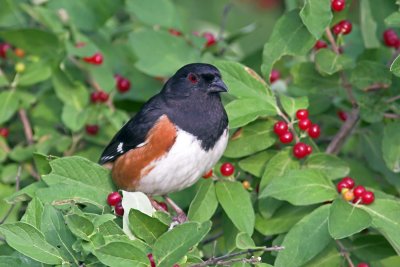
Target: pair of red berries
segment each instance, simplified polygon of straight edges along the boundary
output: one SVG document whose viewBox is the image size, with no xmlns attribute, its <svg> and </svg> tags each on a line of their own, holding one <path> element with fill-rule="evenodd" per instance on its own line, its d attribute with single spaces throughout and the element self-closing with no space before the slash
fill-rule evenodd
<svg viewBox="0 0 400 267">
<path fill-rule="evenodd" d="M 121 216 L 125 215 L 124 214 L 124 210 L 122 206 L 122 196 L 118 193 L 120 192 L 112 192 L 108 195 L 107 199 L 107 203 L 111 206 L 114 207 L 114 211 L 116 215 Z"/>
<path fill-rule="evenodd" d="M 342 11 L 345 7 L 345 0 L 331 0 L 331 9 L 336 12 L 338 12 Z"/>
<path fill-rule="evenodd" d="M 393 47 L 396 48 L 396 49 L 400 47 L 400 41 L 396 32 L 392 29 L 386 29 L 383 34 L 383 38 L 385 45 L 389 47 Z"/>
<path fill-rule="evenodd" d="M 92 103 L 103 103 L 108 101 L 109 97 L 109 96 L 106 92 L 102 91 L 96 91 L 91 93 L 90 98 Z"/>
<path fill-rule="evenodd" d="M 227 163 L 223 163 L 220 168 L 220 173 L 224 176 L 230 176 L 235 173 L 235 168 L 233 164 L 229 162 L 225 162 Z M 201 177 L 207 179 L 213 176 L 213 170 L 211 169 Z"/>
<path fill-rule="evenodd" d="M 343 198 L 347 201 L 351 201 L 354 203 L 360 202 L 362 204 L 368 205 L 372 203 L 374 201 L 375 197 L 373 192 L 371 191 L 367 191 L 364 186 L 360 185 L 354 187 L 355 185 L 355 181 L 350 177 L 345 177 L 337 184 L 337 188 L 338 192 L 342 194 Z"/>
<path fill-rule="evenodd" d="M 89 57 L 84 57 L 83 60 L 88 63 L 94 65 L 101 65 L 103 62 L 103 57 L 102 53 L 98 52 L 96 52 L 96 53 Z"/>
<path fill-rule="evenodd" d="M 0 136 L 5 137 L 3 138 L 7 138 L 9 135 L 9 129 L 4 127 L 3 127 L 1 128 L 0 129 Z"/>
<path fill-rule="evenodd" d="M 130 90 L 131 84 L 130 80 L 118 74 L 117 73 L 114 77 L 116 82 L 116 86 L 117 90 L 121 93 L 124 93 Z"/>
<path fill-rule="evenodd" d="M 333 26 L 332 28 L 332 32 L 336 35 L 342 34 L 345 35 L 349 34 L 352 30 L 352 23 L 350 21 L 346 20 L 343 20 Z"/>
</svg>

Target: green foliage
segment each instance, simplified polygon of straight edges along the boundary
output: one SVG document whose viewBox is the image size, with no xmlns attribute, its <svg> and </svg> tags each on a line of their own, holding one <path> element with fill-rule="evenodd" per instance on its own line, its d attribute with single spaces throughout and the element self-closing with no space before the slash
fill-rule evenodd
<svg viewBox="0 0 400 267">
<path fill-rule="evenodd" d="M 248 249 L 254 254 L 254 267 L 344 266 L 344 253 L 354 263 L 367 262 L 372 266 L 400 266 L 400 159 L 399 126 L 400 64 L 398 50 L 385 46 L 381 37 L 386 27 L 400 28 L 400 11 L 394 1 L 347 1 L 344 12 L 332 12 L 329 0 L 280 1 L 203 1 L 141 0 L 22 1 L 0 0 L 0 43 L 12 45 L 0 59 L 0 128 L 7 128 L 10 135 L 0 137 L 0 266 L 150 266 L 148 254 L 152 254 L 157 267 L 189 266 L 223 255 L 231 266 L 251 266 L 240 259 L 248 258 Z M 229 89 L 222 97 L 230 122 L 230 140 L 221 162 L 232 162 L 236 168 L 234 175 L 223 178 L 215 165 L 212 178 L 202 179 L 193 186 L 170 195 L 188 215 L 188 222 L 172 227 L 174 212 L 154 211 L 145 194 L 122 192 L 125 214 L 121 219 L 106 202 L 108 194 L 116 189 L 110 178 L 110 171 L 96 163 L 102 150 L 119 128 L 183 65 L 191 62 L 204 62 L 216 65 Z M 375 194 L 375 201 L 369 205 L 345 201 L 334 185 L 335 181 L 349 175 Z M 297 109 L 308 109 L 312 122 L 322 126 L 321 138 L 313 139 L 298 128 Z M 278 120 L 288 122 L 295 139 L 289 144 L 281 144 L 272 127 Z M 349 35 L 329 36 L 330 28 L 344 18 L 353 22 L 353 30 Z M 312 146 L 312 154 L 301 160 L 293 156 L 293 144 L 299 140 Z M 123 93 L 117 91 L 115 73 L 131 81 L 130 91 Z M 100 91 L 108 93 L 108 101 L 93 103 L 90 95 Z M 102 53 L 103 64 L 92 65 L 83 59 Z M 207 47 L 204 32 L 212 32 L 216 38 L 216 44 Z M 272 69 L 280 71 L 281 78 L 272 84 L 268 78 Z M 85 131 L 86 125 L 99 125 L 99 132 L 94 136 Z M 318 39 L 328 43 L 328 48 L 316 50 L 313 46 Z M 273 246 L 283 246 L 284 250 L 269 252 L 262 249 Z M 346 112 L 348 117 L 345 123 L 337 116 L 338 111 Z M 229 253 L 243 253 L 231 258 Z"/>
</svg>

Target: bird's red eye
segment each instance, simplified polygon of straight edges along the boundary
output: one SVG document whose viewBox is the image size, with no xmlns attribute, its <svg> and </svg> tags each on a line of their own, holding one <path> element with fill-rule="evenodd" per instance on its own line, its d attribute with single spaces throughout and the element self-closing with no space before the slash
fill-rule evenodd
<svg viewBox="0 0 400 267">
<path fill-rule="evenodd" d="M 198 79 L 196 75 L 192 73 L 191 72 L 188 76 L 188 80 L 192 83 L 194 84 L 198 82 Z"/>
</svg>

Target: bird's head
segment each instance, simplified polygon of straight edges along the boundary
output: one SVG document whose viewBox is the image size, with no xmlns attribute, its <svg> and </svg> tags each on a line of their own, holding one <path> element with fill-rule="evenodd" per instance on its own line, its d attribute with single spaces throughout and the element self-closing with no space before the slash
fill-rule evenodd
<svg viewBox="0 0 400 267">
<path fill-rule="evenodd" d="M 168 80 L 163 89 L 163 90 L 167 95 L 184 96 L 182 97 L 188 96 L 199 93 L 208 94 L 218 94 L 222 92 L 227 92 L 227 88 L 226 84 L 222 80 L 221 75 L 218 69 L 214 66 L 209 64 L 199 63 L 195 63 L 186 65 L 181 68 Z"/>
</svg>

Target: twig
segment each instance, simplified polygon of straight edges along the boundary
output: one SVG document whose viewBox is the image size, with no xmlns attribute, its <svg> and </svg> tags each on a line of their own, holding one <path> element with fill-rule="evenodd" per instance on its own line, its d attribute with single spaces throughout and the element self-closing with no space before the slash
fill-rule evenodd
<svg viewBox="0 0 400 267">
<path fill-rule="evenodd" d="M 349 253 L 342 243 L 338 240 L 336 240 L 336 242 L 338 245 L 339 246 L 341 255 L 345 258 L 349 265 L 349 267 L 354 267 L 354 265 L 350 257 L 350 254 Z"/>
<path fill-rule="evenodd" d="M 16 192 L 19 191 L 20 187 L 20 182 L 21 170 L 22 170 L 21 166 L 19 166 L 17 171 L 16 180 L 15 189 L 16 187 Z M 16 204 L 14 202 L 10 207 L 7 212 L 1 220 L 0 223 L 0 225 L 4 223 L 10 215 L 14 208 Z"/>
<path fill-rule="evenodd" d="M 386 118 L 393 119 L 398 119 L 400 118 L 400 114 L 386 113 L 384 113 L 384 117 Z"/>
<path fill-rule="evenodd" d="M 340 74 L 342 82 L 342 85 L 345 90 L 348 97 L 353 107 L 353 108 L 357 108 L 358 106 L 357 100 L 355 98 L 352 92 L 352 85 L 348 82 L 346 77 L 344 73 L 345 72 L 341 72 Z"/>
<path fill-rule="evenodd" d="M 400 99 L 400 95 L 398 95 L 387 99 L 385 102 L 386 103 L 391 103 L 395 101 Z"/>
<path fill-rule="evenodd" d="M 381 89 L 385 89 L 389 88 L 389 85 L 387 84 L 379 83 L 375 83 L 377 84 L 372 84 L 364 88 L 363 87 L 363 91 L 367 92 L 380 90 Z"/>
<path fill-rule="evenodd" d="M 218 41 L 222 41 L 224 39 L 223 35 L 225 30 L 227 18 L 229 13 L 233 6 L 233 4 L 231 3 L 229 3 L 225 5 L 222 16 L 221 20 L 219 34 L 218 32 L 217 39 Z M 218 53 L 219 56 L 221 56 L 225 53 L 226 49 L 226 47 L 223 47 Z"/>
<path fill-rule="evenodd" d="M 391 58 L 387 63 L 386 66 L 389 67 L 391 66 L 395 59 L 399 56 L 400 52 L 400 50 L 398 49 L 396 49 L 393 54 Z"/>
<path fill-rule="evenodd" d="M 214 241 L 221 237 L 223 235 L 223 231 L 219 232 L 216 234 L 215 235 L 203 240 L 201 243 L 203 245 L 205 245 Z"/>
<path fill-rule="evenodd" d="M 326 153 L 331 154 L 337 154 L 340 150 L 344 143 L 346 139 L 350 136 L 350 132 L 353 130 L 357 123 L 359 119 L 359 109 L 358 107 L 354 107 L 351 112 L 348 113 L 348 116 L 346 120 L 343 124 L 339 131 L 334 137 L 333 139 L 328 146 L 326 150 Z"/>
<path fill-rule="evenodd" d="M 246 254 L 251 254 L 255 252 L 259 252 L 261 251 L 265 252 L 270 251 L 279 251 L 284 249 L 284 247 L 280 246 L 275 246 L 271 247 L 266 247 L 255 249 L 249 249 L 245 251 L 237 252 L 229 254 L 224 255 L 219 257 L 213 257 L 201 263 L 196 264 L 189 266 L 192 267 L 202 267 L 210 265 L 219 265 L 226 264 L 224 265 L 234 262 L 238 262 L 238 261 L 254 263 L 259 261 L 261 260 L 257 258 L 245 259 L 247 258 L 235 259 L 231 259 L 235 257 Z"/>
<path fill-rule="evenodd" d="M 17 112 L 19 113 L 19 117 L 23 125 L 25 136 L 28 144 L 31 145 L 34 143 L 33 136 L 32 128 L 28 118 L 27 115 L 26 110 L 22 109 L 21 109 Z"/>
<path fill-rule="evenodd" d="M 328 26 L 325 30 L 326 35 L 331 45 L 333 50 L 336 54 L 340 54 L 339 48 L 338 47 L 336 43 L 332 33 L 329 27 Z"/>
<path fill-rule="evenodd" d="M 73 155 L 79 143 L 83 136 L 84 135 L 80 134 L 78 135 L 73 135 L 72 138 L 72 143 L 70 147 L 67 151 L 64 152 L 64 156 L 69 156 Z"/>
</svg>

